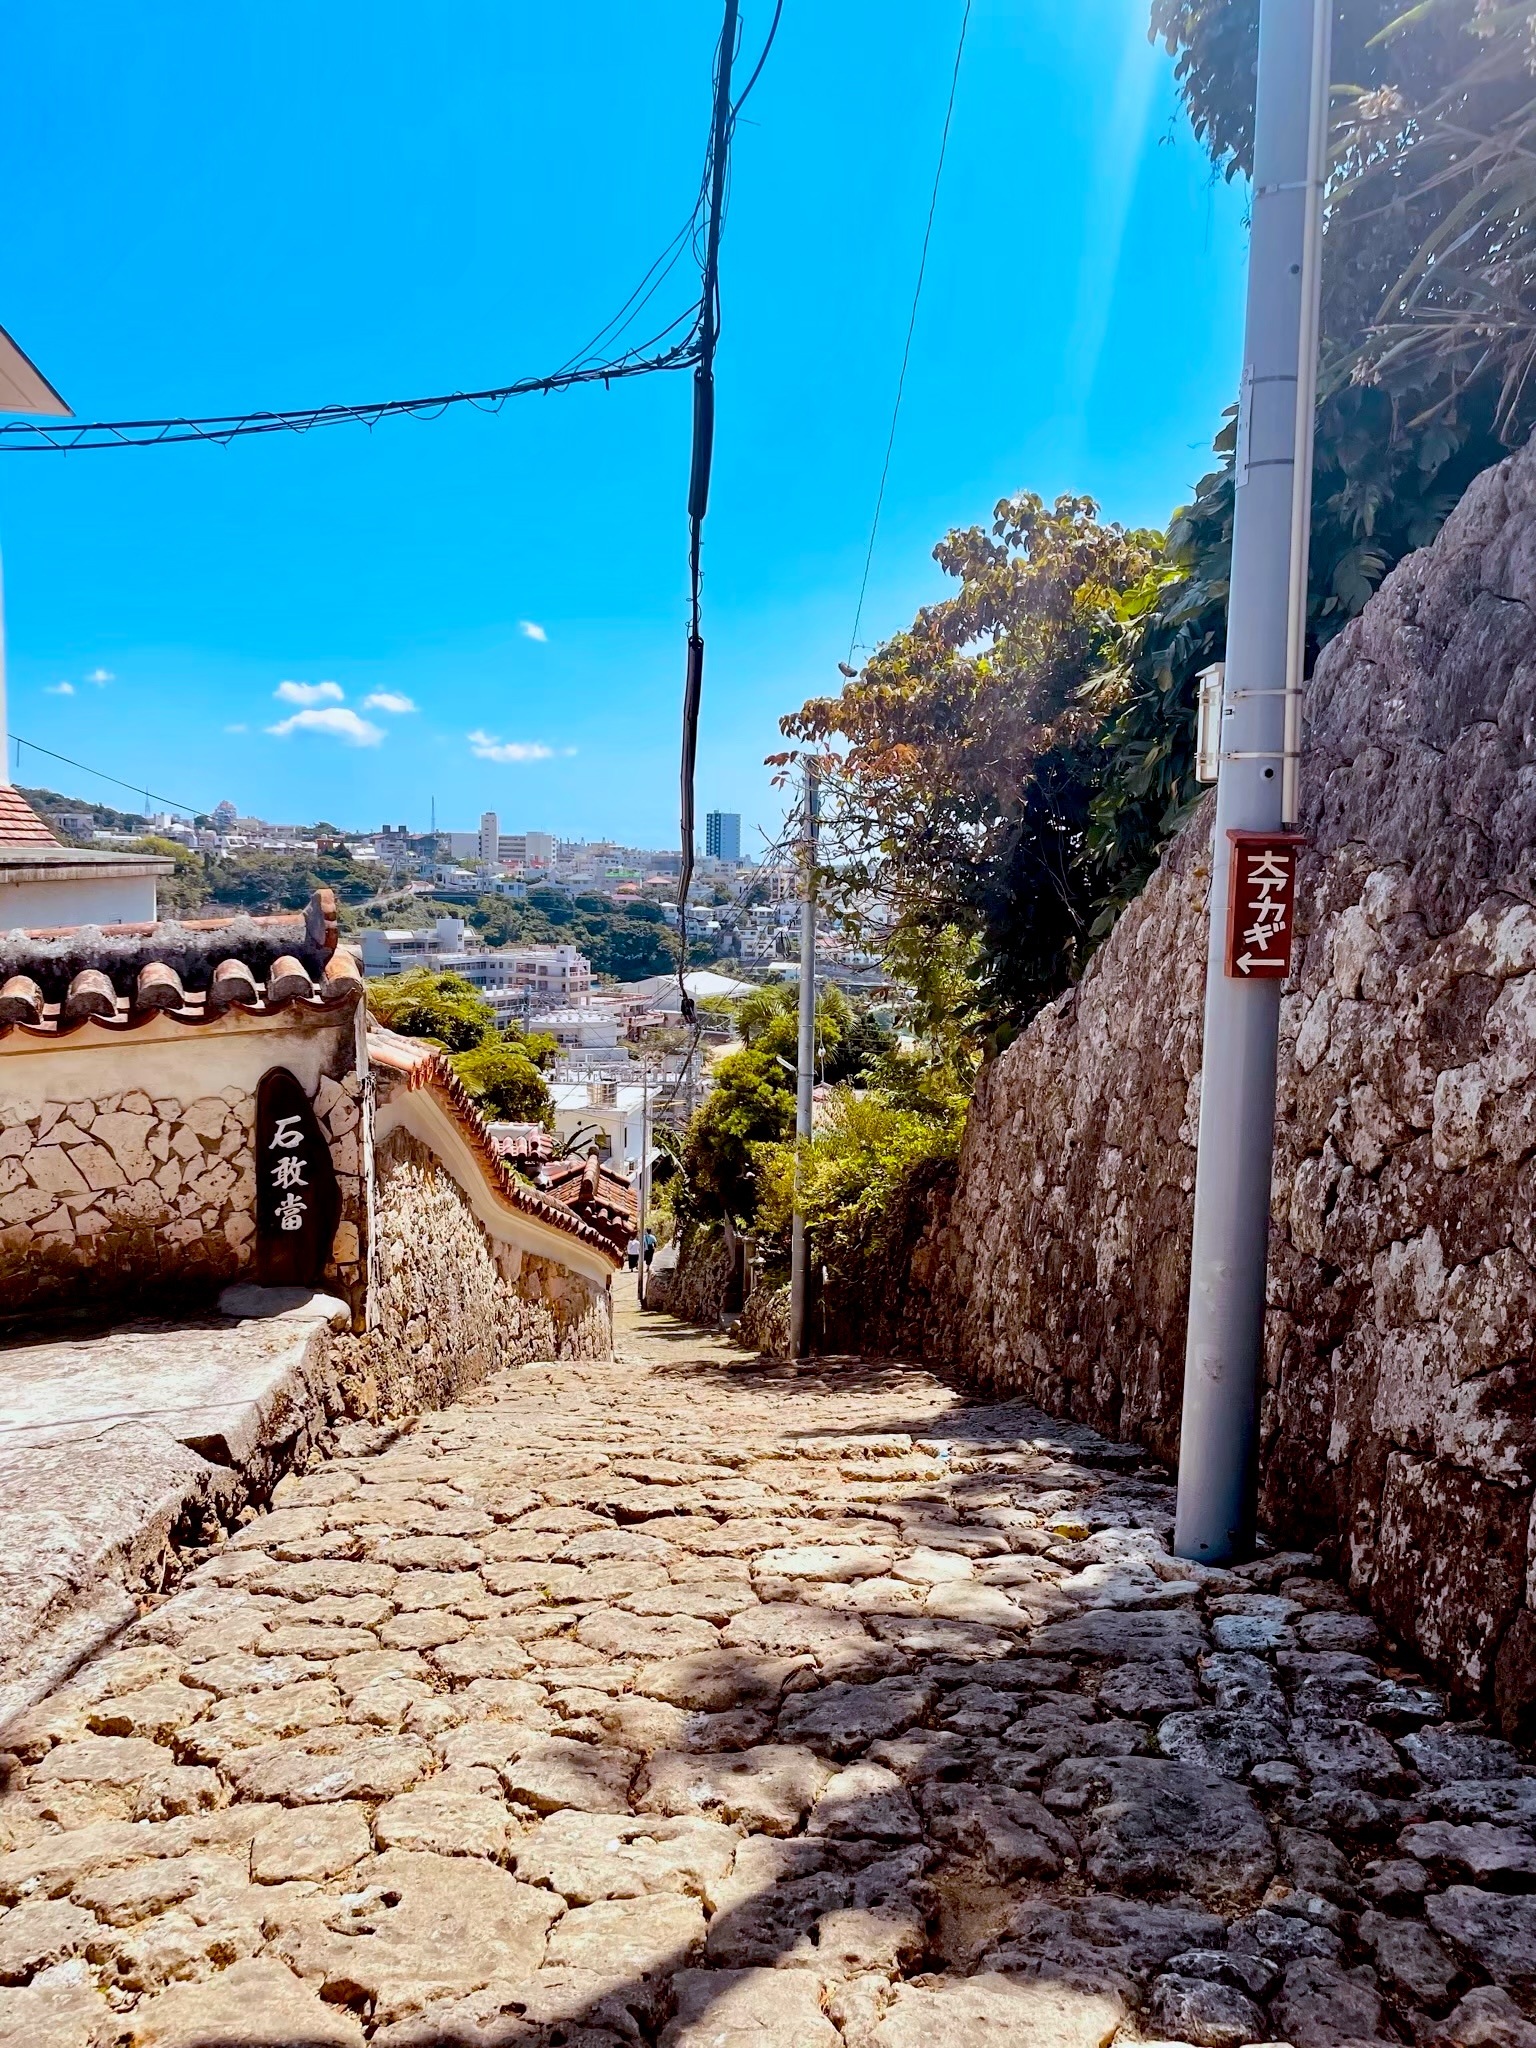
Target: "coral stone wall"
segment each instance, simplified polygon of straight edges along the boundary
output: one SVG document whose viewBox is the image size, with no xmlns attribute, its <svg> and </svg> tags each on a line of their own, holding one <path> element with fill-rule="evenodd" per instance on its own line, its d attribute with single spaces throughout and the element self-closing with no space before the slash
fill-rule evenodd
<svg viewBox="0 0 1536 2048">
<path fill-rule="evenodd" d="M 254 1105 L 249 1095 L 231 1088 L 185 1101 L 133 1091 L 92 1100 L 47 1103 L 30 1118 L 19 1105 L 0 1105 L 0 1292 L 7 1308 L 43 1307 L 74 1294 L 101 1270 L 142 1286 L 216 1284 L 235 1278 L 248 1261 L 255 1234 Z"/>
<path fill-rule="evenodd" d="M 256 1249 L 256 1097 L 248 1081 L 216 1087 L 228 1066 L 219 1043 L 189 1038 L 175 1067 L 184 1078 L 176 1095 L 164 1092 L 167 1060 L 156 1056 L 153 1086 L 85 1096 L 66 1081 L 59 1100 L 46 1100 L 54 1080 L 80 1073 L 79 1062 L 33 1054 L 16 1070 L 0 1063 L 0 1317 L 38 1317 L 73 1309 L 118 1313 L 191 1305 L 251 1273 Z M 309 1093 L 332 1154 L 342 1205 L 323 1286 L 345 1299 L 360 1324 L 367 1302 L 367 1166 L 362 1098 L 366 1082 L 352 1064 L 351 1024 L 309 1051 L 308 1066 L 322 1054 L 337 1072 L 318 1071 Z M 258 1056 L 262 1065 L 283 1065 L 283 1040 L 274 1035 Z M 20 1078 L 34 1100 L 18 1099 Z"/>
<path fill-rule="evenodd" d="M 1536 1615 L 1529 1576 L 1536 1438 L 1536 455 L 1525 450 L 1477 480 L 1433 547 L 1405 561 L 1321 661 L 1308 698 L 1298 964 L 1283 1003 L 1262 1456 L 1263 1515 L 1281 1535 L 1335 1545 L 1353 1583 L 1392 1629 L 1464 1689 L 1493 1695 L 1508 1726 L 1530 1721 L 1536 1702 Z M 1176 1455 L 1198 1099 L 1209 816 L 1187 830 L 1073 992 L 1044 1013 L 983 1078 L 933 1269 L 932 1355 L 949 1355 L 973 1378 Z"/>
<path fill-rule="evenodd" d="M 606 1289 L 550 1261 L 494 1243 L 477 1219 L 462 1188 L 429 1147 L 404 1130 L 395 1129 L 375 1149 L 374 1251 L 376 1260 L 372 1326 L 365 1335 L 336 1339 L 345 1397 L 353 1413 L 412 1412 L 442 1406 L 498 1368 L 539 1359 L 605 1358 L 611 1355 L 611 1302 Z"/>
<path fill-rule="evenodd" d="M 38 1104 L 4 1099 L 5 1070 L 0 1067 L 0 1319 L 85 1307 L 108 1313 L 133 1308 L 157 1312 L 204 1298 L 250 1271 L 255 1247 L 255 1096 L 247 1085 L 203 1092 L 195 1086 L 200 1047 L 191 1046 L 184 1064 L 192 1084 L 179 1096 L 136 1090 Z M 319 1077 L 313 1105 L 330 1144 L 341 1195 L 340 1218 L 323 1284 L 349 1302 L 360 1321 L 365 1302 L 367 1210 L 362 1111 L 363 1078 L 354 1070 Z"/>
</svg>

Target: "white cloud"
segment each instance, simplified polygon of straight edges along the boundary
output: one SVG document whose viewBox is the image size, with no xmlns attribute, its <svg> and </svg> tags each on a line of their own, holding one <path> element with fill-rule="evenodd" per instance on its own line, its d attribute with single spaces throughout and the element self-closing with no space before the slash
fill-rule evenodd
<svg viewBox="0 0 1536 2048">
<path fill-rule="evenodd" d="M 546 643 L 548 638 L 546 629 L 538 623 L 528 620 L 521 620 L 520 625 L 520 630 L 524 636 L 536 642 Z"/>
<path fill-rule="evenodd" d="M 285 738 L 297 731 L 320 732 L 338 737 L 355 746 L 375 746 L 382 741 L 384 734 L 381 728 L 361 718 L 351 709 L 332 707 L 321 709 L 305 709 L 266 729 L 271 735 Z"/>
<path fill-rule="evenodd" d="M 281 701 L 306 706 L 341 702 L 345 696 L 341 687 L 333 681 L 323 681 L 315 684 L 286 680 L 280 683 L 273 695 Z"/>
<path fill-rule="evenodd" d="M 503 742 L 497 737 L 476 729 L 467 735 L 472 752 L 477 758 L 505 764 L 545 760 L 551 758 L 553 750 L 545 744 L 536 742 Z"/>
<path fill-rule="evenodd" d="M 64 696 L 73 696 L 75 692 L 74 685 L 66 680 L 45 688 L 45 694 L 54 694 Z"/>
<path fill-rule="evenodd" d="M 375 691 L 364 699 L 364 709 L 374 710 L 393 715 L 403 715 L 416 712 L 418 707 L 408 695 L 392 691 Z"/>
<path fill-rule="evenodd" d="M 87 674 L 83 679 L 87 682 L 99 686 L 115 681 L 115 674 L 102 667 L 98 667 Z"/>
</svg>

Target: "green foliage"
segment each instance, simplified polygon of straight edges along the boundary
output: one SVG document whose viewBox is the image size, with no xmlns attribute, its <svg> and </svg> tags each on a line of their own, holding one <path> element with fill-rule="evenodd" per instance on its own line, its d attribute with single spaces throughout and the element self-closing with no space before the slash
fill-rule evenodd
<svg viewBox="0 0 1536 2048">
<path fill-rule="evenodd" d="M 368 1006 L 380 1023 L 402 1035 L 430 1040 L 452 1053 L 465 1053 L 495 1037 L 495 1011 L 468 982 L 459 976 L 416 966 L 399 974 L 368 982 Z"/>
<path fill-rule="evenodd" d="M 878 1262 L 888 1248 L 887 1237 L 901 1210 L 899 1195 L 916 1170 L 955 1158 L 962 1124 L 960 1115 L 935 1116 L 895 1102 L 883 1093 L 833 1089 L 813 1138 L 803 1144 L 785 1143 L 763 1147 L 758 1160 L 760 1191 L 756 1220 L 759 1233 L 787 1250 L 795 1198 L 797 1163 L 808 1229 L 815 1259 L 833 1274 L 846 1274 L 866 1263 Z"/>
<path fill-rule="evenodd" d="M 1334 162 L 1324 259 L 1323 388 L 1317 423 L 1308 614 L 1309 660 L 1362 609 L 1386 573 L 1408 553 L 1429 543 L 1471 480 L 1536 421 L 1536 390 L 1511 407 L 1506 388 L 1507 361 L 1486 350 L 1478 360 L 1403 346 L 1403 329 L 1378 327 L 1383 306 L 1402 308 L 1404 272 L 1440 243 L 1472 173 L 1434 183 L 1436 158 L 1415 109 L 1430 109 L 1447 153 L 1459 145 L 1456 123 L 1474 105 L 1491 114 L 1490 86 L 1481 101 L 1465 90 L 1466 27 L 1491 17 L 1468 0 L 1441 0 L 1398 33 L 1385 33 L 1400 16 L 1400 0 L 1347 0 L 1336 10 L 1335 87 Z M 1171 523 L 1161 580 L 1127 625 L 1122 656 L 1098 686 L 1110 770 L 1092 808 L 1089 846 L 1098 866 L 1095 937 L 1138 889 L 1198 795 L 1193 765 L 1198 671 L 1224 655 L 1233 509 L 1234 411 L 1214 444 L 1222 460 Z M 1155 0 L 1152 29 L 1167 41 L 1195 129 L 1227 175 L 1250 168 L 1258 0 Z M 1506 81 L 1528 78 L 1507 35 L 1498 45 Z M 1416 190 L 1403 171 L 1423 162 Z"/>
<path fill-rule="evenodd" d="M 778 1062 L 794 1052 L 793 1030 L 786 1035 L 766 1031 L 757 1043 L 714 1063 L 713 1089 L 688 1126 L 682 1161 L 685 1185 L 673 1202 L 678 1214 L 700 1220 L 715 1220 L 725 1215 L 740 1223 L 752 1214 L 757 1200 L 755 1157 L 758 1146 L 783 1139 L 793 1132 L 795 1113 L 795 1076 Z M 788 1043 L 788 1054 L 775 1054 L 780 1041 Z"/>
<path fill-rule="evenodd" d="M 745 1045 L 751 1046 L 783 1016 L 798 1014 L 798 989 L 793 983 L 777 983 L 764 986 L 735 1002 L 735 1029 Z"/>
<path fill-rule="evenodd" d="M 484 1041 L 470 1049 L 451 1055 L 452 1066 L 488 1120 L 539 1123 L 552 1128 L 553 1112 L 548 1086 L 523 1043 L 509 1037 Z"/>
<path fill-rule="evenodd" d="M 1102 524 L 1090 500 L 1061 498 L 1051 510 L 1029 493 L 999 505 L 992 529 L 950 533 L 935 554 L 961 588 L 884 645 L 837 698 L 814 700 L 782 722 L 786 735 L 819 752 L 833 798 L 827 885 L 847 905 L 873 890 L 897 913 L 892 948 L 917 972 L 943 930 L 976 948 L 964 987 L 950 986 L 969 1046 L 995 1048 L 1072 979 L 1199 798 L 1193 766 L 1198 671 L 1224 656 L 1233 513 L 1233 413 L 1214 443 L 1220 461 L 1160 538 Z M 1318 411 L 1308 611 L 1309 661 L 1362 609 L 1393 565 L 1431 540 L 1468 484 L 1536 424 L 1536 6 L 1472 0 L 1340 0 L 1335 10 L 1333 170 L 1325 238 L 1322 393 Z M 1250 170 L 1259 0 L 1153 0 L 1152 33 L 1167 43 L 1190 117 L 1219 174 Z"/>
<path fill-rule="evenodd" d="M 894 943 L 916 959 L 934 950 L 943 931 L 954 928 L 977 944 L 972 1001 L 981 1027 L 996 1039 L 1051 996 L 1076 972 L 1086 951 L 1096 875 L 1087 833 L 1105 769 L 1098 708 L 1084 697 L 1087 684 L 1121 653 L 1125 606 L 1160 569 L 1163 536 L 1102 521 L 1091 498 L 1063 496 L 1050 506 L 1032 492 L 998 503 L 991 526 L 952 531 L 938 544 L 934 557 L 959 586 L 953 595 L 922 609 L 910 629 L 884 644 L 836 697 L 812 700 L 780 722 L 786 736 L 818 751 L 829 802 L 824 838 L 825 890 L 845 915 L 873 893 L 895 913 Z"/>
<path fill-rule="evenodd" d="M 447 1051 L 455 1071 L 488 1120 L 552 1124 L 552 1101 L 541 1069 L 551 1065 L 559 1048 L 549 1034 L 526 1034 L 514 1025 L 498 1033 L 494 1008 L 460 975 L 419 967 L 368 982 L 369 1009 L 382 1024 L 403 1035 L 430 1041 Z"/>
<path fill-rule="evenodd" d="M 689 1124 L 681 1152 L 684 1185 L 673 1198 L 679 1217 L 712 1222 L 725 1215 L 740 1223 L 752 1216 L 756 1203 L 756 1148 L 791 1135 L 794 1127 L 798 1053 L 798 1022 L 793 991 L 764 990 L 738 1005 L 738 1030 L 741 1009 L 753 1005 L 752 1036 L 740 1051 L 722 1056 L 712 1067 L 713 1088 Z M 817 1072 L 837 1059 L 844 1042 L 844 1020 L 850 1016 L 846 1002 L 822 999 L 818 1004 L 815 1029 Z M 758 995 L 771 1000 L 759 1006 Z"/>
</svg>

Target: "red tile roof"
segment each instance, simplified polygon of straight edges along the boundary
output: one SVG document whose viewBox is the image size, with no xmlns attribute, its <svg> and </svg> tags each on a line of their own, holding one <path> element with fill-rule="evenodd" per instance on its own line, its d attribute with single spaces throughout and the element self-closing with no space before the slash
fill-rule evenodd
<svg viewBox="0 0 1536 2048">
<path fill-rule="evenodd" d="M 444 1053 L 434 1045 L 408 1038 L 377 1025 L 370 1025 L 367 1035 L 369 1063 L 401 1078 L 408 1090 L 429 1089 L 462 1131 L 484 1172 L 487 1183 L 500 1198 L 516 1208 L 603 1251 L 618 1266 L 624 1257 L 609 1235 L 581 1218 L 561 1201 L 534 1190 L 518 1176 L 498 1152 L 481 1113 Z"/>
<path fill-rule="evenodd" d="M 61 843 L 14 787 L 8 784 L 0 784 L 0 846 L 29 845 L 57 846 Z"/>
<path fill-rule="evenodd" d="M 272 964 L 262 984 L 246 963 L 233 956 L 218 962 L 207 990 L 186 990 L 179 974 L 166 963 L 150 961 L 136 972 L 129 995 L 120 994 L 109 976 L 97 969 L 83 968 L 71 977 L 62 1001 L 47 1001 L 38 981 L 26 973 L 13 974 L 0 985 L 0 1040 L 16 1029 L 26 1036 L 66 1036 L 90 1020 L 113 1030 L 131 1032 L 161 1013 L 186 1026 L 205 1023 L 236 1007 L 258 1015 L 272 1015 L 296 1003 L 309 1010 L 333 1009 L 362 997 L 364 982 L 359 964 L 347 949 L 337 949 L 317 979 L 300 959 L 285 955 Z"/>
<path fill-rule="evenodd" d="M 541 1190 L 562 1203 L 608 1237 L 618 1251 L 624 1252 L 637 1226 L 637 1197 L 628 1179 L 602 1166 L 594 1149 L 585 1159 L 566 1158 L 543 1166 L 540 1177 Z"/>
</svg>

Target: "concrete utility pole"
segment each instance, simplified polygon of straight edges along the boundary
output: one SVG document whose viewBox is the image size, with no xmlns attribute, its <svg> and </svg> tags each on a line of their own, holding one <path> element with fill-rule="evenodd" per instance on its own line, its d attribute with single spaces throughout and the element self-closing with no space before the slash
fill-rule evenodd
<svg viewBox="0 0 1536 2048">
<path fill-rule="evenodd" d="M 646 1306 L 648 1272 L 646 1249 L 650 1187 L 650 1148 L 649 1065 L 647 1053 L 642 1049 L 641 1059 L 642 1077 L 642 1138 L 638 1196 L 638 1230 L 639 1256 L 637 1264 L 637 1304 L 643 1310 Z"/>
<path fill-rule="evenodd" d="M 812 1133 L 815 1048 L 815 957 L 816 935 L 815 871 L 819 806 L 819 769 L 814 759 L 805 761 L 803 840 L 804 878 L 801 910 L 796 1127 L 797 1150 L 791 1257 L 790 1352 L 795 1359 L 806 1355 L 808 1270 L 799 1149 Z"/>
<path fill-rule="evenodd" d="M 1213 845 L 1199 1137 L 1175 1548 L 1181 1556 L 1216 1564 L 1251 1554 L 1255 1527 L 1256 1449 L 1272 1170 L 1277 1034 L 1283 972 L 1228 930 L 1234 867 L 1244 848 L 1234 833 L 1280 838 L 1294 794 L 1299 722 L 1293 711 L 1304 651 L 1323 196 L 1326 174 L 1331 0 L 1261 0 L 1251 237 L 1220 754 Z M 1256 945 L 1290 943 L 1288 900 Z M 1238 895 L 1245 918 L 1262 897 Z"/>
</svg>

